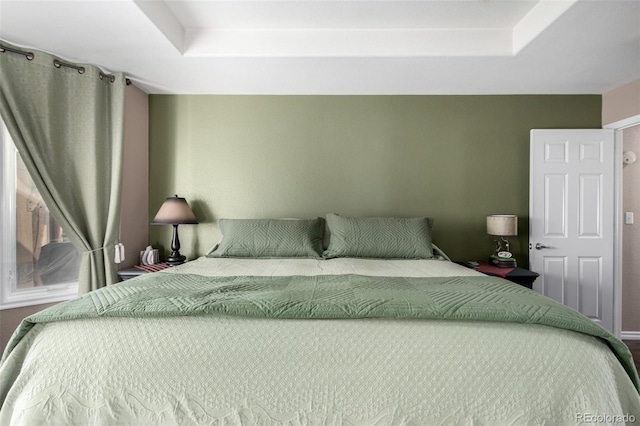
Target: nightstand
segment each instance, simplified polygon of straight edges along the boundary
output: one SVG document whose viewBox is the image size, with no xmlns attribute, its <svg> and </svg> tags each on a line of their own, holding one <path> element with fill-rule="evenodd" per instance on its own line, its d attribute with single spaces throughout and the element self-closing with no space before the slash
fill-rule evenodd
<svg viewBox="0 0 640 426">
<path fill-rule="evenodd" d="M 528 288 L 532 289 L 533 284 L 539 275 L 538 273 L 522 268 L 501 268 L 486 264 L 481 264 L 476 270 L 485 274 L 494 276 L 498 276 Z"/>
<path fill-rule="evenodd" d="M 141 269 L 135 267 L 131 267 L 131 268 L 124 269 L 117 272 L 117 274 L 121 281 L 126 281 L 126 280 L 134 278 L 143 274 L 147 273 L 147 272 Z"/>
<path fill-rule="evenodd" d="M 153 272 L 157 272 L 170 267 L 169 263 L 157 263 L 159 264 L 141 266 L 137 266 L 121 270 L 116 273 L 122 282 L 123 281 L 134 278 L 147 273 Z"/>
</svg>

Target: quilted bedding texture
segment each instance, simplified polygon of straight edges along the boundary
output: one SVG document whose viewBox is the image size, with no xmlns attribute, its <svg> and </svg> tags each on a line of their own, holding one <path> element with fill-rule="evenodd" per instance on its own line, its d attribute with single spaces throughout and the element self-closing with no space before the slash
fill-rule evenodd
<svg viewBox="0 0 640 426">
<path fill-rule="evenodd" d="M 41 324 L 36 325 L 9 357 L 0 374 L 5 387 L 11 369 L 20 369 L 0 413 L 1 425 L 180 425 L 205 424 L 222 425 L 512 425 L 516 424 L 547 425 L 575 424 L 579 414 L 640 415 L 640 403 L 631 382 L 605 343 L 590 336 L 547 327 L 518 324 L 399 320 L 273 320 L 226 316 L 196 316 L 168 318 L 105 318 Z"/>
<path fill-rule="evenodd" d="M 91 303 L 73 302 L 70 310 L 55 309 L 33 317 L 16 336 L 15 345 L 0 368 L 0 424 L 466 424 L 574 424 L 581 415 L 604 415 L 614 423 L 631 416 L 640 417 L 640 398 L 634 386 L 635 370 L 627 373 L 604 340 L 580 333 L 536 324 L 467 321 L 469 312 L 489 311 L 489 319 L 497 314 L 493 302 L 485 303 L 472 286 L 503 287 L 502 297 L 508 300 L 526 289 L 492 278 L 473 277 L 466 279 L 379 279 L 351 275 L 345 284 L 342 276 L 283 279 L 214 278 L 175 272 L 122 283 L 82 298 Z M 423 311 L 419 294 L 433 285 L 428 298 L 444 302 L 451 314 L 464 313 L 457 321 L 416 320 L 420 315 L 396 315 L 396 319 L 380 318 L 380 305 L 412 306 L 404 313 Z M 335 303 L 319 303 L 315 319 L 273 319 L 283 312 L 309 311 L 309 294 L 319 301 L 333 300 L 324 287 L 351 294 L 349 315 L 327 314 Z M 237 283 L 245 283 L 242 291 L 271 286 L 266 297 L 242 296 L 233 308 Z M 475 300 L 451 305 L 463 286 L 476 295 Z M 279 286 L 295 283 L 294 290 L 283 298 Z M 349 319 L 355 313 L 375 312 L 370 319 Z M 394 302 L 380 304 L 368 296 L 375 295 Z M 193 316 L 164 316 L 173 309 Z M 404 292 L 389 292 L 390 285 L 407 287 Z M 163 306 L 160 314 L 149 311 L 151 305 Z M 544 317 L 536 308 L 533 317 Z M 210 309 L 211 301 L 221 309 Z"/>
</svg>

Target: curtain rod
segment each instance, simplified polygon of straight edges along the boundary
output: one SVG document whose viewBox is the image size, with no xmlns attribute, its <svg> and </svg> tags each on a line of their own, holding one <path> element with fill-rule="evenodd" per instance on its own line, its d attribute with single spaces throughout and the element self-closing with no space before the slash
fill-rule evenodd
<svg viewBox="0 0 640 426">
<path fill-rule="evenodd" d="M 53 63 L 56 68 L 60 68 L 63 66 L 69 68 L 75 69 L 77 70 L 79 74 L 84 74 L 85 70 L 85 68 L 81 66 L 74 65 L 69 63 L 62 62 L 54 58 Z"/>
<path fill-rule="evenodd" d="M 34 59 L 34 55 L 32 52 L 24 51 L 19 50 L 0 45 L 0 53 L 4 53 L 6 51 L 22 55 L 26 57 L 26 59 L 30 61 Z"/>
<path fill-rule="evenodd" d="M 0 44 L 0 53 L 4 53 L 6 51 L 25 56 L 26 59 L 30 61 L 34 59 L 35 55 L 31 52 L 10 48 Z M 66 67 L 71 68 L 77 70 L 79 74 L 84 74 L 86 68 L 79 66 L 73 64 L 60 61 L 54 58 L 53 63 L 56 68 Z M 108 76 L 109 81 L 113 83 L 115 80 L 115 76 L 101 72 L 100 71 L 99 76 L 100 80 Z M 132 84 L 130 79 L 125 77 L 125 81 L 127 86 Z"/>
</svg>

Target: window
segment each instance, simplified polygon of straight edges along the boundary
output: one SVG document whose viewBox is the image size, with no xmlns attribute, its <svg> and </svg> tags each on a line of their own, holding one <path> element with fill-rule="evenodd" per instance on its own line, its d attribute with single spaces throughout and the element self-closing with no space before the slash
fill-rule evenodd
<svg viewBox="0 0 640 426">
<path fill-rule="evenodd" d="M 12 141 L 6 128 L 0 120 L 0 194 L 2 227 L 0 234 L 0 309 L 5 309 L 67 300 L 76 296 L 78 292 L 78 277 L 81 255 L 65 236 L 64 231 L 49 211 L 33 182 Z"/>
</svg>

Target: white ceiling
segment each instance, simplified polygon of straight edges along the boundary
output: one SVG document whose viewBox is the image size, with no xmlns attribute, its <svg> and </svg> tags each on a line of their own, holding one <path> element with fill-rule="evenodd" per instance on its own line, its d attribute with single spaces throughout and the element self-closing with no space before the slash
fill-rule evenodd
<svg viewBox="0 0 640 426">
<path fill-rule="evenodd" d="M 12 43 L 52 52 L 69 60 L 96 64 L 110 71 L 124 71 L 135 84 L 150 93 L 221 94 L 600 94 L 640 77 L 640 0 L 218 0 L 86 0 L 64 1 L 0 0 L 0 38 Z"/>
</svg>

